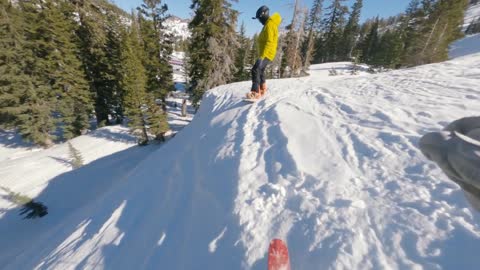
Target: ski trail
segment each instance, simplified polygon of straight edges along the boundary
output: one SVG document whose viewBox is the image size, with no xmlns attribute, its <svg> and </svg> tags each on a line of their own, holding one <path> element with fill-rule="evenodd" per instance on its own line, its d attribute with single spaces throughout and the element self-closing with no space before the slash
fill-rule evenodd
<svg viewBox="0 0 480 270">
<path fill-rule="evenodd" d="M 266 142 L 261 139 L 257 141 L 257 137 L 264 138 L 264 131 L 261 126 L 260 115 L 261 107 L 265 106 L 265 101 L 260 101 L 251 105 L 247 115 L 247 120 L 243 128 L 244 139 L 241 145 L 242 152 L 240 158 L 238 192 L 235 202 L 235 213 L 239 218 L 239 224 L 241 227 L 241 240 L 246 248 L 246 264 L 250 266 L 256 261 L 263 257 L 263 250 L 267 250 L 268 246 L 263 240 L 266 235 L 270 235 L 268 229 L 270 226 L 272 213 L 269 210 L 276 201 L 277 197 L 266 197 L 260 190 L 262 186 L 268 186 L 268 180 L 264 173 L 264 165 L 261 156 L 261 151 Z"/>
<path fill-rule="evenodd" d="M 291 194 L 290 187 L 298 181 L 296 165 L 287 148 L 288 138 L 280 126 L 280 117 L 276 108 L 279 103 L 283 103 L 291 97 L 295 89 L 291 88 L 283 89 L 279 92 L 274 88 L 267 94 L 267 98 L 252 105 L 248 112 L 247 121 L 243 129 L 244 134 L 239 172 L 239 189 L 236 201 L 236 213 L 239 217 L 240 223 L 242 227 L 241 240 L 247 248 L 245 264 L 250 267 L 259 260 L 265 257 L 269 242 L 264 241 L 265 237 L 272 239 L 276 237 L 286 239 L 287 233 L 293 225 L 294 219 L 291 215 L 289 198 Z"/>
</svg>

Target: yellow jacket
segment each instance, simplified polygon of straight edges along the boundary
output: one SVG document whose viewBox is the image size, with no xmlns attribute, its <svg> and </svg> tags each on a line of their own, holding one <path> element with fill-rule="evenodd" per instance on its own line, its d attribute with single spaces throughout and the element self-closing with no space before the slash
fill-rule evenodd
<svg viewBox="0 0 480 270">
<path fill-rule="evenodd" d="M 258 42 L 259 56 L 262 59 L 266 58 L 273 62 L 276 54 L 278 43 L 278 28 L 282 20 L 282 19 L 279 13 L 274 13 L 267 21 L 264 26 L 258 38 Z"/>
</svg>

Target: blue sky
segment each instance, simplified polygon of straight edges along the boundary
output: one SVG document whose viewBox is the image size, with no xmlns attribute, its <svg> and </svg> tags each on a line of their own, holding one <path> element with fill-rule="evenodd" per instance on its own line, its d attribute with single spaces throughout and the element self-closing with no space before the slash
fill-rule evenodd
<svg viewBox="0 0 480 270">
<path fill-rule="evenodd" d="M 247 28 L 247 34 L 250 35 L 260 31 L 262 26 L 258 21 L 250 19 L 254 15 L 258 7 L 265 5 L 269 6 L 271 12 L 278 12 L 282 15 L 284 24 L 290 21 L 292 16 L 294 0 L 240 0 L 233 6 L 240 12 L 239 25 L 244 21 Z M 364 6 L 362 12 L 362 21 L 368 18 L 374 17 L 378 15 L 381 17 L 386 17 L 397 14 L 405 10 L 410 0 L 364 0 Z M 163 0 L 168 5 L 170 14 L 183 18 L 189 18 L 193 15 L 190 9 L 191 0 Z M 127 11 L 138 6 L 143 0 L 111 0 L 116 4 Z M 301 0 L 304 6 L 311 7 L 313 0 Z M 355 0 L 345 1 L 350 8 L 355 1 Z M 325 0 L 324 4 L 324 8 L 330 5 L 331 0 Z"/>
</svg>

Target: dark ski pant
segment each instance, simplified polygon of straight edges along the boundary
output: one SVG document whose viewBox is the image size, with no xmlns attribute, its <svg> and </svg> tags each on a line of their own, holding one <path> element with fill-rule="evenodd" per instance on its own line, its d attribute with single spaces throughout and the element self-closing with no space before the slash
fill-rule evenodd
<svg viewBox="0 0 480 270">
<path fill-rule="evenodd" d="M 265 70 L 267 66 L 271 63 L 271 61 L 267 59 L 258 59 L 253 67 L 251 71 L 252 77 L 252 87 L 251 91 L 258 92 L 259 92 L 260 85 L 266 82 L 265 77 Z"/>
</svg>

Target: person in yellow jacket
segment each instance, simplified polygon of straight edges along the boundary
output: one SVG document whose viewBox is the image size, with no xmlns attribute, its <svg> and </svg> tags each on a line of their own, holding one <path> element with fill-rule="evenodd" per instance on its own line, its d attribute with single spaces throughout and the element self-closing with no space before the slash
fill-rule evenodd
<svg viewBox="0 0 480 270">
<path fill-rule="evenodd" d="M 276 54 L 278 43 L 278 29 L 282 19 L 279 13 L 274 13 L 271 17 L 269 14 L 269 8 L 266 6 L 262 6 L 257 10 L 256 15 L 253 19 L 258 19 L 264 26 L 257 40 L 258 44 L 259 58 L 256 62 L 251 71 L 252 77 L 252 85 L 251 92 L 247 94 L 247 98 L 252 99 L 257 99 L 264 95 L 265 95 L 267 89 L 265 77 L 265 70 L 268 64 L 270 64 L 274 59 Z"/>
</svg>

